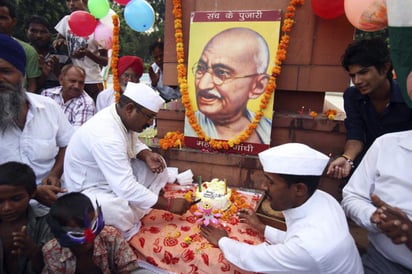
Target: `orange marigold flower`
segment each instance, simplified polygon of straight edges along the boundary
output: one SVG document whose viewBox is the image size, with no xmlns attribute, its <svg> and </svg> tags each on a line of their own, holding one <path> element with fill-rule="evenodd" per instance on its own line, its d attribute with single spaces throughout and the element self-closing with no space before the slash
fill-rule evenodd
<svg viewBox="0 0 412 274">
<path fill-rule="evenodd" d="M 317 117 L 318 115 L 319 114 L 315 111 L 310 111 L 309 116 L 313 118 Z"/>
</svg>

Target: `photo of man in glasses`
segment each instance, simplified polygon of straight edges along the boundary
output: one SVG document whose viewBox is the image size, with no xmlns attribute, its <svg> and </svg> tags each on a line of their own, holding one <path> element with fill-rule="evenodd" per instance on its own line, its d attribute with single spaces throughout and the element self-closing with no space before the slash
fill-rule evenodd
<svg viewBox="0 0 412 274">
<path fill-rule="evenodd" d="M 197 110 L 195 114 L 198 123 L 207 136 L 217 139 L 228 140 L 242 133 L 254 119 L 256 114 L 248 108 L 248 100 L 257 99 L 264 93 L 269 78 L 267 71 L 270 58 L 269 48 L 265 39 L 257 32 L 249 28 L 239 27 L 225 29 L 212 37 L 206 44 L 197 62 L 192 66 L 191 71 L 194 79 Z M 261 121 L 246 143 L 270 144 L 271 120 L 266 117 L 262 117 Z M 185 131 L 185 136 L 197 136 L 186 118 Z"/>
</svg>

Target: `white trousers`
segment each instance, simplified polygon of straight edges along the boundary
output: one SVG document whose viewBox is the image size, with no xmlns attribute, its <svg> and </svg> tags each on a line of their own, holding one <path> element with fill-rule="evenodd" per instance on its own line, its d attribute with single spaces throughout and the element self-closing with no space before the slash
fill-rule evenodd
<svg viewBox="0 0 412 274">
<path fill-rule="evenodd" d="M 120 231 L 125 239 L 128 240 L 139 231 L 141 224 L 140 219 L 149 212 L 140 209 L 132 203 L 124 199 L 119 197 L 113 191 L 94 189 L 89 189 L 82 192 L 90 198 L 96 207 L 96 199 L 101 206 L 103 214 L 105 220 L 105 224 L 114 226 Z M 154 193 L 158 195 L 160 191 L 165 185 L 168 179 L 167 169 L 165 168 L 163 172 L 158 174 L 150 171 L 145 162 L 134 158 L 131 162 L 133 171 L 138 183 L 142 184 Z"/>
</svg>

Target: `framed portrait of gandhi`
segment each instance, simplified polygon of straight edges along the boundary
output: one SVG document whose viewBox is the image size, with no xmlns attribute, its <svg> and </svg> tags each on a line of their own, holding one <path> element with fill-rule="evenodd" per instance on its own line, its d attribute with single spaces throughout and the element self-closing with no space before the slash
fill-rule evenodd
<svg viewBox="0 0 412 274">
<path fill-rule="evenodd" d="M 281 10 L 245 10 L 241 11 L 195 11 L 191 15 L 190 33 L 187 76 L 189 96 L 194 113 L 185 117 L 185 146 L 208 150 L 213 150 L 208 142 L 199 138 L 196 129 L 200 127 L 206 136 L 216 140 L 228 140 L 235 143 L 228 151 L 229 153 L 256 154 L 268 148 L 270 144 L 273 112 L 274 94 L 269 95 L 266 91 L 279 41 Z M 247 138 L 244 142 L 236 143 L 238 137 L 247 134 Z M 255 121 L 256 127 L 250 126 Z"/>
</svg>

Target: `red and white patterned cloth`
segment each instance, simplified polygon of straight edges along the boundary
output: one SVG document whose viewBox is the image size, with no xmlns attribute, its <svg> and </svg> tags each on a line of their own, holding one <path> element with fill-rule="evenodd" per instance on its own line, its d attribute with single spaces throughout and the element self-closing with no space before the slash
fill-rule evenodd
<svg viewBox="0 0 412 274">
<path fill-rule="evenodd" d="M 211 244 L 199 234 L 199 223 L 196 216 L 190 211 L 181 216 L 164 211 L 154 209 L 142 219 L 142 226 L 139 232 L 128 242 L 134 249 L 139 259 L 144 260 L 162 269 L 176 273 L 251 273 L 242 270 L 227 261 L 218 247 L 216 247 Z M 237 240 L 251 244 L 258 244 L 263 242 L 263 236 L 248 225 L 244 223 L 240 223 L 236 215 L 221 221 L 221 225 L 228 231 L 230 237 Z M 261 195 L 251 192 L 237 191 L 246 201 L 250 208 L 256 209 Z M 180 197 L 190 190 L 186 189 L 184 190 L 166 190 L 165 196 Z"/>
</svg>

